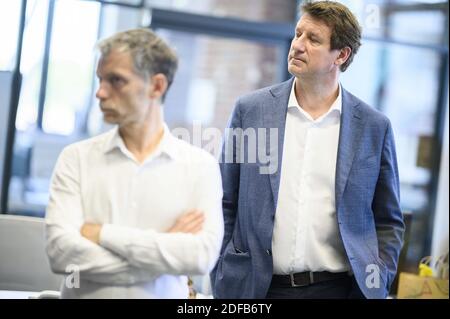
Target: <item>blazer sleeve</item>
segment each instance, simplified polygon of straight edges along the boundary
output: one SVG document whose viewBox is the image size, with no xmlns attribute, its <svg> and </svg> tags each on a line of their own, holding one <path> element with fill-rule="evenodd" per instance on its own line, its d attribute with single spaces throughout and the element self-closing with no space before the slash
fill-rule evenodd
<svg viewBox="0 0 450 319">
<path fill-rule="evenodd" d="M 387 128 L 385 134 L 381 158 L 381 163 L 379 175 L 372 204 L 372 211 L 373 209 L 379 248 L 379 256 L 387 271 L 387 289 L 389 289 L 397 271 L 397 265 L 399 256 L 403 243 L 404 225 L 403 218 L 400 206 L 400 196 L 399 177 L 396 154 L 393 132 L 390 121 L 388 120 Z"/>
<path fill-rule="evenodd" d="M 222 201 L 222 206 L 224 221 L 224 236 L 218 262 L 210 273 L 212 287 L 214 292 L 215 281 L 217 270 L 220 264 L 224 250 L 231 239 L 234 230 L 238 205 L 240 173 L 240 165 L 238 160 L 240 155 L 240 145 L 239 136 L 233 134 L 235 129 L 241 129 L 242 127 L 240 105 L 240 100 L 238 100 L 232 113 L 225 131 L 221 154 L 220 157 L 220 169 L 222 177 L 223 196 Z"/>
</svg>

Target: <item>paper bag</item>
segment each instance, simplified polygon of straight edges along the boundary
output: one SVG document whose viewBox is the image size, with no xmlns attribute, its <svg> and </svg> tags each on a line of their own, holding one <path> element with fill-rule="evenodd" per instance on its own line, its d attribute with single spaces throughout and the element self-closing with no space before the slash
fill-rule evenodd
<svg viewBox="0 0 450 319">
<path fill-rule="evenodd" d="M 399 279 L 399 283 L 397 295 L 397 299 L 449 299 L 449 280 L 445 279 L 430 277 L 418 276 L 420 275 L 409 273 L 401 273 Z"/>
</svg>

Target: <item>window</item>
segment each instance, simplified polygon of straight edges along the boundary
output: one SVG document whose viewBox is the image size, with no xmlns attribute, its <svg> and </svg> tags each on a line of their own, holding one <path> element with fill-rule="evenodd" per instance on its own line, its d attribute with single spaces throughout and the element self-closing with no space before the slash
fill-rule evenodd
<svg viewBox="0 0 450 319">
<path fill-rule="evenodd" d="M 147 0 L 146 3 L 148 7 L 174 10 L 211 16 L 217 17 L 236 18 L 244 20 L 264 22 L 286 22 L 290 23 L 294 21 L 296 16 L 296 0 L 286 0 L 282 1 L 276 0 L 248 0 L 244 1 L 240 0 L 204 0 L 200 1 L 194 0 Z"/>
<path fill-rule="evenodd" d="M 45 104 L 42 127 L 44 132 L 48 133 L 68 135 L 72 134 L 77 126 L 81 126 L 84 119 L 83 113 L 89 106 L 94 70 L 94 46 L 97 39 L 99 21 L 100 5 L 94 2 L 67 0 L 56 2 L 51 41 Z"/>
<path fill-rule="evenodd" d="M 43 64 L 46 29 L 47 16 L 49 4 L 47 0 L 28 1 L 26 16 L 26 23 L 24 33 L 21 67 L 22 81 L 21 92 L 16 120 L 16 128 L 21 131 L 31 131 L 36 128 L 38 112 L 39 99 Z"/>
<path fill-rule="evenodd" d="M 271 85 L 283 80 L 279 75 L 279 60 L 284 58 L 284 48 L 274 45 L 266 44 L 245 40 L 194 34 L 164 29 L 157 29 L 159 34 L 173 44 L 179 57 L 179 68 L 173 84 L 168 94 L 164 108 L 165 118 L 171 128 L 184 128 L 192 132 L 194 125 L 201 125 L 202 129 L 211 127 L 223 133 L 237 98 L 242 95 L 259 88 Z M 220 150 L 220 145 L 215 145 L 213 151 Z"/>
<path fill-rule="evenodd" d="M 2 45 L 0 52 L 0 70 L 8 71 L 13 69 L 15 64 L 19 26 L 19 17 L 20 13 L 21 5 L 19 1 L 0 1 L 0 41 Z"/>
</svg>

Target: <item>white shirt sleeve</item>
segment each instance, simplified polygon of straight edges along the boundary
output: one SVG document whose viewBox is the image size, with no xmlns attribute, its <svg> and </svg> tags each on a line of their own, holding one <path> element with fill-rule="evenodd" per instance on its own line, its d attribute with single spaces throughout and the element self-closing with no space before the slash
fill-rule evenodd
<svg viewBox="0 0 450 319">
<path fill-rule="evenodd" d="M 223 237 L 222 190 L 220 171 L 217 163 L 211 157 L 207 163 L 196 163 L 197 167 L 192 167 L 198 174 L 196 185 L 192 185 L 197 206 L 193 208 L 203 211 L 205 215 L 205 221 L 202 231 L 196 234 L 178 233 L 162 233 L 151 230 L 145 230 L 109 224 L 103 226 L 100 237 L 100 244 L 104 247 L 109 249 L 126 258 L 130 264 L 139 268 L 146 269 L 155 275 L 167 274 L 182 275 L 194 275 L 207 274 L 214 266 L 218 257 Z"/>
<path fill-rule="evenodd" d="M 81 236 L 80 229 L 84 222 L 80 191 L 78 155 L 74 147 L 68 147 L 60 155 L 53 174 L 50 190 L 50 198 L 46 213 L 46 222 L 47 252 L 52 270 L 56 273 L 67 274 L 75 269 L 79 270 L 81 278 L 96 282 L 114 284 L 130 284 L 141 281 L 147 281 L 152 279 L 151 275 L 132 266 L 123 258 Z"/>
</svg>

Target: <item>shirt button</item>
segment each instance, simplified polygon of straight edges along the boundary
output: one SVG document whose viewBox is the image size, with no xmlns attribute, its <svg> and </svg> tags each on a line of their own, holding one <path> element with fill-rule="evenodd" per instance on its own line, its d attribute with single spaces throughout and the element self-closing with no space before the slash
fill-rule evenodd
<svg viewBox="0 0 450 319">
<path fill-rule="evenodd" d="M 271 251 L 268 249 L 267 248 L 266 253 L 269 257 L 270 256 L 272 255 Z"/>
</svg>

